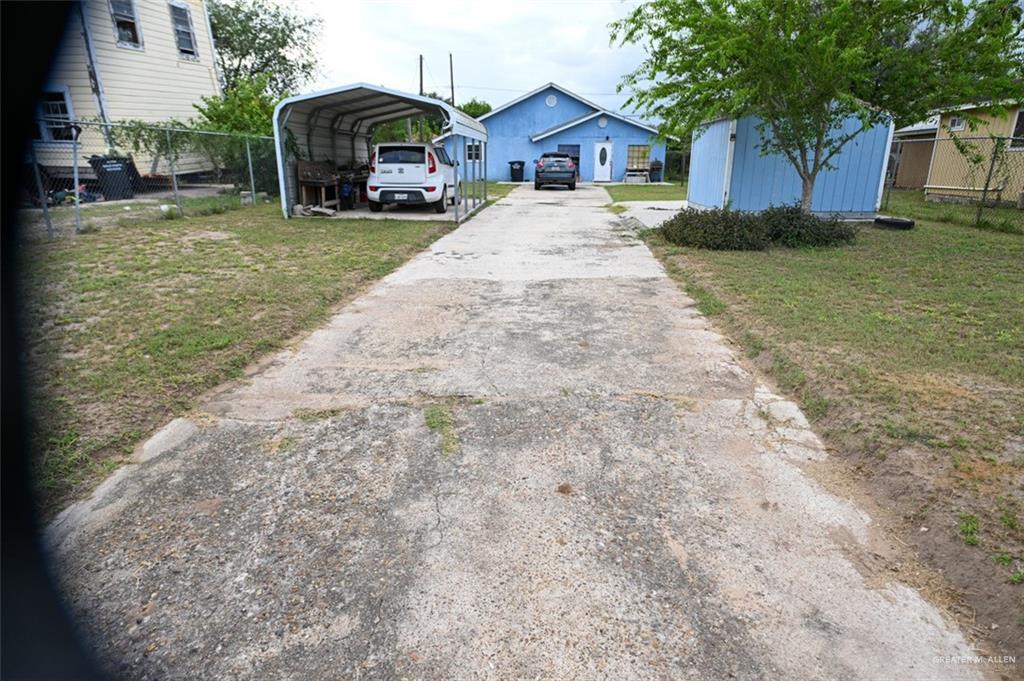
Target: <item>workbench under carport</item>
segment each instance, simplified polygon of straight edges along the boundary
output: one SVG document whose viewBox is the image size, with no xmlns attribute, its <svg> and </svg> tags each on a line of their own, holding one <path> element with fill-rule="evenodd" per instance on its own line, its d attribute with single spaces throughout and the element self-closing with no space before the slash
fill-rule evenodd
<svg viewBox="0 0 1024 681">
<path fill-rule="evenodd" d="M 454 150 L 456 195 L 454 203 L 455 221 L 462 220 L 486 202 L 486 167 L 487 131 L 483 124 L 443 101 L 363 83 L 355 84 L 286 98 L 277 105 L 274 114 L 274 132 L 282 212 L 285 218 L 292 217 L 292 206 L 301 203 L 297 170 L 299 161 L 317 161 L 336 169 L 337 173 L 356 182 L 365 176 L 372 145 L 371 141 L 374 128 L 382 123 L 419 116 L 436 116 L 442 120 L 442 135 L 450 135 L 453 141 L 449 148 Z"/>
</svg>

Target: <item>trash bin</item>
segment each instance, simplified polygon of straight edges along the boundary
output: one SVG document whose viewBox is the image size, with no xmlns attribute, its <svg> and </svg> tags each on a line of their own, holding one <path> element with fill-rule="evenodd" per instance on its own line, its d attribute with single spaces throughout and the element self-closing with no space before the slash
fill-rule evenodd
<svg viewBox="0 0 1024 681">
<path fill-rule="evenodd" d="M 661 182 L 662 172 L 663 166 L 661 162 L 655 159 L 650 165 L 649 174 L 649 178 L 651 182 Z"/>
<path fill-rule="evenodd" d="M 509 162 L 511 179 L 512 182 L 523 182 L 524 176 L 524 168 L 525 162 L 520 160 Z"/>
<path fill-rule="evenodd" d="M 94 155 L 89 158 L 89 163 L 95 173 L 100 192 L 106 200 L 114 200 L 134 198 L 134 192 L 139 176 L 131 157 L 105 156 Z"/>
</svg>

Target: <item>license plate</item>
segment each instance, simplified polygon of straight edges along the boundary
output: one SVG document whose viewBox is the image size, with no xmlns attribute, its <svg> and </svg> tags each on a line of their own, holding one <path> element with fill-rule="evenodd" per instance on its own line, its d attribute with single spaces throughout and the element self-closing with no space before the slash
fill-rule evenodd
<svg viewBox="0 0 1024 681">
<path fill-rule="evenodd" d="M 394 196 L 395 200 L 407 200 L 408 198 L 408 194 L 406 193 L 395 193 Z"/>
</svg>

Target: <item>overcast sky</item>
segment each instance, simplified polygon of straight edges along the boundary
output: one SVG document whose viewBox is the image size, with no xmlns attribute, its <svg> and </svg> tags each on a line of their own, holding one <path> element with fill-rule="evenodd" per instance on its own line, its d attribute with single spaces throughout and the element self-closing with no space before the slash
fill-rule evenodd
<svg viewBox="0 0 1024 681">
<path fill-rule="evenodd" d="M 502 0 L 423 0 L 419 2 L 343 0 L 293 0 L 301 12 L 323 17 L 323 34 L 318 47 L 322 72 L 311 89 L 363 81 L 415 93 L 418 89 L 418 54 L 425 57 L 424 88 L 449 97 L 448 53 L 454 56 L 456 103 L 475 97 L 499 105 L 552 80 L 606 108 L 621 109 L 626 96 L 614 94 L 622 75 L 636 67 L 643 58 L 642 48 L 610 46 L 608 23 L 625 15 L 638 0 Z"/>
</svg>

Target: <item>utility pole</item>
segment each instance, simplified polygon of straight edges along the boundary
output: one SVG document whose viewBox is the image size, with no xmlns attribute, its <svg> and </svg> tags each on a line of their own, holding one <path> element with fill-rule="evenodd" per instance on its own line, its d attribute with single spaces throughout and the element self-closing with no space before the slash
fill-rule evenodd
<svg viewBox="0 0 1024 681">
<path fill-rule="evenodd" d="M 455 95 L 454 84 L 453 65 L 453 61 L 452 54 L 449 52 L 450 74 L 451 98 L 451 105 L 455 108 Z"/>
<path fill-rule="evenodd" d="M 423 79 L 423 66 L 424 62 L 422 53 L 419 56 L 419 95 L 422 96 L 424 95 Z"/>
</svg>

